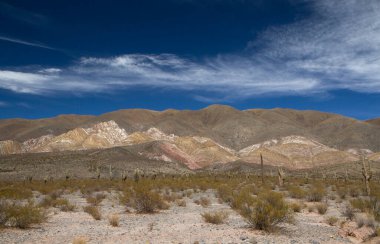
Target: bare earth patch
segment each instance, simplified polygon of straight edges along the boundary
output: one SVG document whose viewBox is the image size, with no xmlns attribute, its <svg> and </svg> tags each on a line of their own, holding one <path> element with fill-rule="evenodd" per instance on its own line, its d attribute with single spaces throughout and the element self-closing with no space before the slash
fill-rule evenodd
<svg viewBox="0 0 380 244">
<path fill-rule="evenodd" d="M 115 228 L 110 225 L 107 217 L 96 222 L 88 213 L 83 212 L 82 208 L 87 205 L 86 199 L 78 193 L 64 196 L 76 205 L 76 212 L 63 212 L 56 209 L 50 211 L 49 221 L 37 227 L 25 230 L 13 229 L 6 229 L 0 230 L 0 243 L 72 243 L 75 238 L 82 237 L 89 243 L 211 243 L 259 243 L 353 243 L 346 237 L 341 237 L 338 233 L 340 227 L 327 225 L 325 217 L 316 213 L 310 213 L 305 209 L 299 213 L 295 213 L 295 224 L 281 224 L 275 232 L 269 233 L 250 229 L 244 219 L 227 205 L 219 203 L 215 197 L 213 191 L 207 191 L 203 193 L 195 193 L 191 199 L 185 197 L 186 208 L 172 204 L 170 209 L 161 211 L 155 214 L 143 214 L 127 213 L 124 206 L 119 205 L 116 192 L 106 194 L 107 196 L 99 206 L 103 216 L 107 216 L 117 213 L 120 217 L 119 227 Z M 201 214 L 207 211 L 224 211 L 230 213 L 227 221 L 219 225 L 215 225 L 205 222 Z M 202 197 L 210 198 L 211 204 L 206 208 L 196 204 L 193 200 Z M 336 207 L 331 206 L 328 212 L 333 212 Z"/>
</svg>

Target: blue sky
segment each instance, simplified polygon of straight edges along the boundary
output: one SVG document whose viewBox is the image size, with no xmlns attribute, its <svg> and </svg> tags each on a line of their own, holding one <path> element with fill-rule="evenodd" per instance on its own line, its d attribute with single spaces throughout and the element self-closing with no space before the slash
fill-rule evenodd
<svg viewBox="0 0 380 244">
<path fill-rule="evenodd" d="M 49 117 L 64 113 L 97 114 L 125 108 L 143 108 L 161 110 L 169 108 L 184 109 L 198 109 L 215 103 L 231 105 L 239 109 L 280 107 L 318 110 L 337 113 L 361 119 L 380 117 L 380 2 L 376 0 L 367 0 L 365 4 L 358 0 L 251 0 L 173 0 L 151 1 L 146 0 L 126 1 L 21 1 L 0 1 L 0 118 L 22 117 L 27 118 Z"/>
</svg>

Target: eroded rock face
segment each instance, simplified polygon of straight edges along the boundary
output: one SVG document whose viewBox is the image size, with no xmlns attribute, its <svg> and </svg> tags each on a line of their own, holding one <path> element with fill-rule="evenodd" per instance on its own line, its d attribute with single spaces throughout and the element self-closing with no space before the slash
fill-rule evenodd
<svg viewBox="0 0 380 244">
<path fill-rule="evenodd" d="M 239 151 L 234 150 L 211 139 L 206 137 L 196 136 L 180 136 L 172 134 L 167 134 L 156 128 L 152 127 L 144 131 L 138 131 L 128 134 L 125 129 L 119 127 L 119 126 L 114 120 L 105 122 L 101 122 L 85 128 L 76 128 L 65 133 L 56 136 L 49 134 L 36 138 L 27 140 L 21 143 L 9 140 L 0 142 L 0 154 L 4 155 L 9 154 L 63 151 L 75 150 L 98 149 L 120 146 L 137 145 L 152 142 L 159 142 L 154 150 L 141 150 L 139 154 L 150 159 L 172 162 L 179 162 L 184 164 L 191 169 L 197 169 L 214 164 L 223 164 L 238 160 L 242 160 L 249 163 L 260 163 L 260 154 L 264 156 L 265 164 L 296 169 L 310 168 L 322 165 L 354 161 L 358 160 L 357 150 L 343 151 L 331 148 L 316 141 L 305 137 L 294 135 L 273 139 L 249 146 Z M 371 154 L 376 159 L 376 154 Z"/>
<path fill-rule="evenodd" d="M 9 140 L 5 141 L 0 141 L 0 155 L 5 155 L 12 154 L 21 153 L 22 151 L 21 145 L 17 142 Z"/>
</svg>

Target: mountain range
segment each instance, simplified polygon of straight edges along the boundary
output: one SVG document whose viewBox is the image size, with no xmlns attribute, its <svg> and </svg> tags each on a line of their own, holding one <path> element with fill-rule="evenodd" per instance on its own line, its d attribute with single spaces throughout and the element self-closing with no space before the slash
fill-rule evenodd
<svg viewBox="0 0 380 244">
<path fill-rule="evenodd" d="M 39 155 L 63 152 L 106 150 L 117 147 L 125 148 L 124 154 L 129 154 L 144 158 L 150 162 L 160 162 L 180 164 L 191 170 L 202 169 L 213 165 L 226 164 L 233 162 L 244 162 L 250 164 L 258 164 L 262 154 L 266 165 L 278 166 L 290 169 L 308 169 L 320 166 L 357 162 L 362 154 L 375 161 L 380 161 L 380 119 L 362 121 L 335 114 L 313 111 L 302 111 L 287 109 L 251 109 L 241 111 L 225 105 L 213 105 L 200 110 L 166 110 L 161 112 L 141 109 L 120 110 L 98 116 L 62 115 L 52 118 L 31 120 L 23 119 L 4 119 L 0 121 L 0 160 L 22 154 L 29 155 L 34 154 Z"/>
</svg>

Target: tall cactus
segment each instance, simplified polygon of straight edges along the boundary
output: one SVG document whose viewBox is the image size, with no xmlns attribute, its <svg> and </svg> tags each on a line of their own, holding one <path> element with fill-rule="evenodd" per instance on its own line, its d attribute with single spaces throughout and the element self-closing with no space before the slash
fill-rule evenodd
<svg viewBox="0 0 380 244">
<path fill-rule="evenodd" d="M 134 180 L 137 184 L 138 183 L 140 179 L 140 175 L 141 173 L 139 169 L 137 169 L 139 168 L 135 169 L 134 174 Z"/>
<path fill-rule="evenodd" d="M 112 166 L 110 163 L 109 168 L 109 179 L 112 180 L 113 180 L 113 175 L 114 177 L 113 172 Z"/>
<path fill-rule="evenodd" d="M 100 167 L 98 165 L 96 168 L 96 173 L 98 181 L 99 180 L 101 175 Z"/>
<path fill-rule="evenodd" d="M 264 168 L 263 157 L 261 153 L 260 154 L 261 168 L 261 179 L 263 186 L 264 184 Z"/>
<path fill-rule="evenodd" d="M 366 190 L 367 195 L 370 196 L 371 194 L 370 183 L 369 185 L 371 178 L 372 180 L 372 173 L 370 163 L 366 157 L 362 156 L 362 171 L 363 179 L 365 184 Z"/>
<path fill-rule="evenodd" d="M 285 173 L 283 169 L 282 168 L 278 168 L 278 176 L 279 186 L 282 187 L 284 183 Z"/>
<path fill-rule="evenodd" d="M 125 169 L 122 173 L 121 177 L 123 182 L 125 182 L 127 179 L 127 174 Z"/>
</svg>

